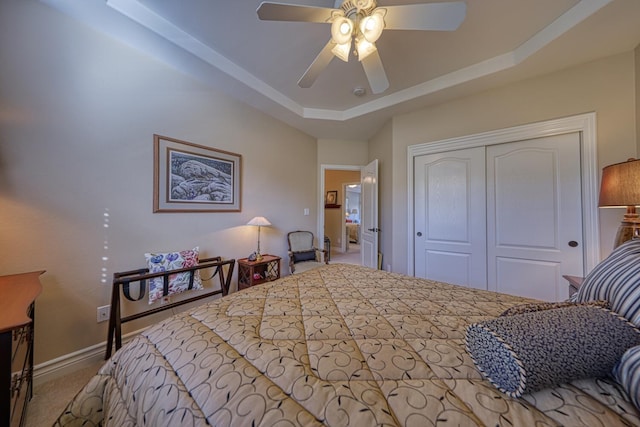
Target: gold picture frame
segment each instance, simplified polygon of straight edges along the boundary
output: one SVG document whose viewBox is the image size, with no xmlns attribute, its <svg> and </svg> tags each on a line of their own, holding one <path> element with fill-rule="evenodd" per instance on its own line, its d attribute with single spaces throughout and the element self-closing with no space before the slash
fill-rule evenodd
<svg viewBox="0 0 640 427">
<path fill-rule="evenodd" d="M 337 203 L 337 191 L 333 190 L 334 191 L 327 191 L 326 195 L 325 204 L 328 205 L 336 205 Z"/>
<path fill-rule="evenodd" d="M 241 155 L 156 134 L 154 138 L 154 186 L 153 213 L 174 212 L 241 212 Z"/>
</svg>

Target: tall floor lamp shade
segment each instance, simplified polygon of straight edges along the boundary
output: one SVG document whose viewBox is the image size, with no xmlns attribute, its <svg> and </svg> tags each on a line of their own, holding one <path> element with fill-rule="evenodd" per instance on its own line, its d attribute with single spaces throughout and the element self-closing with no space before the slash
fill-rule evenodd
<svg viewBox="0 0 640 427">
<path fill-rule="evenodd" d="M 247 225 L 256 226 L 258 227 L 258 236 L 256 256 L 256 260 L 259 261 L 263 258 L 260 252 L 260 228 L 264 226 L 271 226 L 271 224 L 265 217 L 259 216 L 255 217 L 248 222 Z"/>
<path fill-rule="evenodd" d="M 603 169 L 599 200 L 599 207 L 626 207 L 626 212 L 618 229 L 614 244 L 614 248 L 628 240 L 635 238 L 640 238 L 640 220 L 636 211 L 636 206 L 640 205 L 640 160 L 632 158 L 625 162 L 609 165 Z"/>
</svg>

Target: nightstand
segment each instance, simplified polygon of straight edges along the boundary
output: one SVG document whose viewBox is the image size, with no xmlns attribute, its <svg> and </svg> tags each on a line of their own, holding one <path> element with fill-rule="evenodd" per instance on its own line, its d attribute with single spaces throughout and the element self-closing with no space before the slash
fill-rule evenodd
<svg viewBox="0 0 640 427">
<path fill-rule="evenodd" d="M 563 278 L 569 282 L 569 294 L 570 296 L 577 292 L 581 285 L 585 277 L 567 275 L 563 275 Z"/>
<path fill-rule="evenodd" d="M 238 290 L 245 289 L 268 281 L 272 281 L 280 278 L 280 267 L 281 257 L 270 255 L 263 255 L 261 260 L 257 261 L 250 261 L 246 258 L 238 259 Z"/>
<path fill-rule="evenodd" d="M 36 271 L 28 273 L 0 276 L 0 426 L 21 426 L 25 424 L 27 405 L 33 394 L 33 380 L 35 300 L 42 290 L 39 277 L 45 271 Z"/>
</svg>

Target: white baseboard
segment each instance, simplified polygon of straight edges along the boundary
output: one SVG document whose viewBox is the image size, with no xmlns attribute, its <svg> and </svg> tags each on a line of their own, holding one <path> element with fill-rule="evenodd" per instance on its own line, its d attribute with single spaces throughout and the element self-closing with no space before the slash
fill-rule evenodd
<svg viewBox="0 0 640 427">
<path fill-rule="evenodd" d="M 48 381 L 65 376 L 84 368 L 103 362 L 106 350 L 106 340 L 104 342 L 60 357 L 34 366 L 33 385 L 37 386 Z M 122 337 L 123 345 L 141 332 L 144 328 L 127 334 Z"/>
</svg>

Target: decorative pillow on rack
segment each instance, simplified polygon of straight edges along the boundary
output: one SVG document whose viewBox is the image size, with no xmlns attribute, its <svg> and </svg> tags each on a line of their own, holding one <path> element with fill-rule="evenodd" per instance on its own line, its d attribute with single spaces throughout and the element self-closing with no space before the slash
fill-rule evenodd
<svg viewBox="0 0 640 427">
<path fill-rule="evenodd" d="M 627 350 L 613 370 L 613 375 L 618 383 L 622 386 L 635 406 L 640 410 L 640 346 L 636 346 Z"/>
<path fill-rule="evenodd" d="M 155 273 L 196 266 L 199 259 L 199 246 L 192 249 L 177 252 L 157 253 L 146 253 L 145 256 L 150 273 Z M 198 269 L 193 273 L 193 283 L 191 288 L 189 286 L 191 278 L 191 273 L 186 272 L 169 275 L 168 288 L 168 295 L 180 293 L 192 289 L 195 290 L 203 289 L 202 283 Z M 149 280 L 149 305 L 163 297 L 164 284 L 162 276 Z"/>
<path fill-rule="evenodd" d="M 576 302 L 583 302 L 597 300 L 608 300 L 612 310 L 623 316 L 636 325 L 640 327 L 640 239 L 634 239 L 624 243 L 616 248 L 609 256 L 598 264 L 585 278 L 575 297 Z"/>
<path fill-rule="evenodd" d="M 498 318 L 468 326 L 465 338 L 467 351 L 482 374 L 501 391 L 511 397 L 519 397 L 523 394 L 578 379 L 607 376 L 627 349 L 640 344 L 640 331 L 625 319 L 609 310 L 593 306 L 577 305 Z"/>
</svg>

